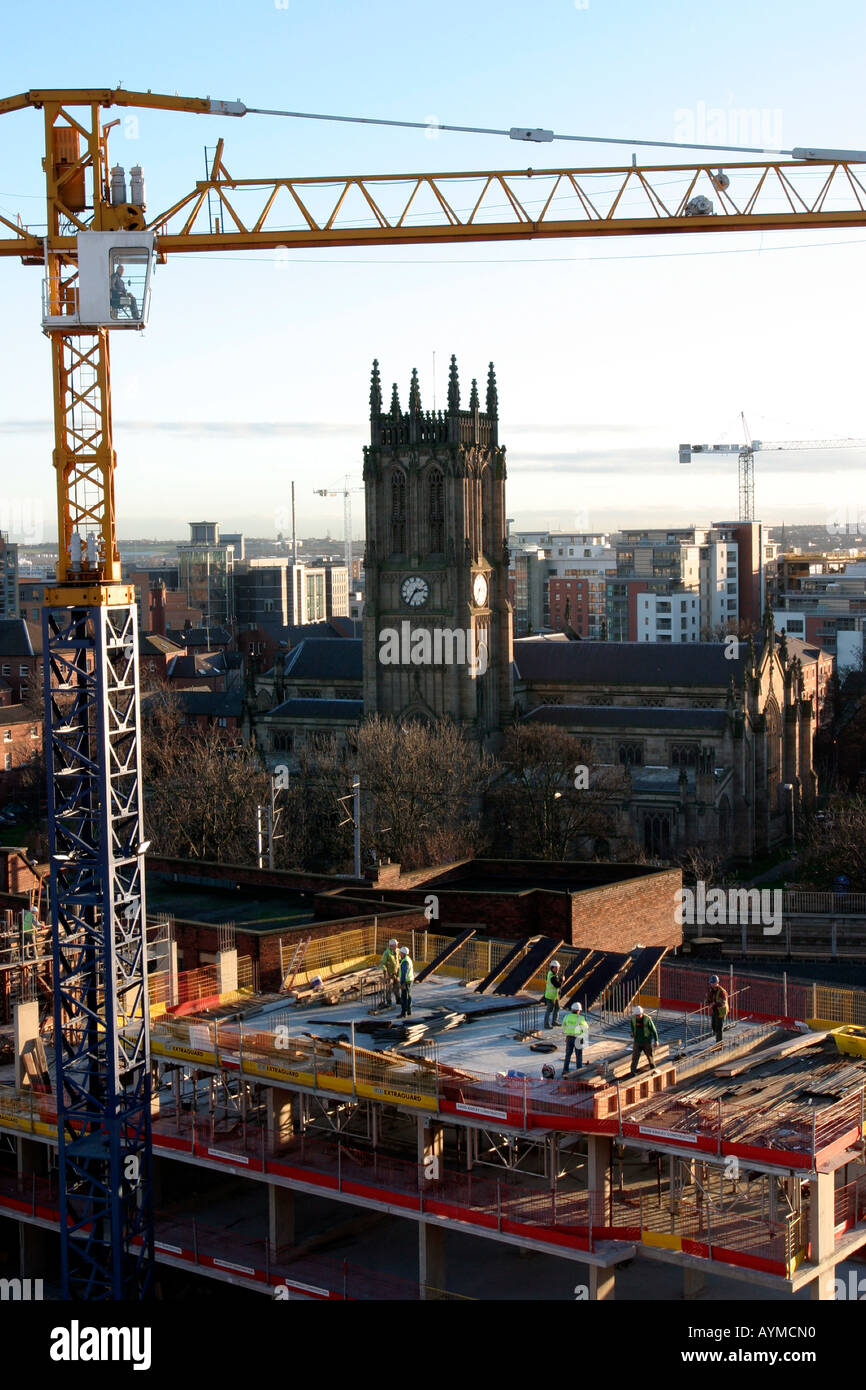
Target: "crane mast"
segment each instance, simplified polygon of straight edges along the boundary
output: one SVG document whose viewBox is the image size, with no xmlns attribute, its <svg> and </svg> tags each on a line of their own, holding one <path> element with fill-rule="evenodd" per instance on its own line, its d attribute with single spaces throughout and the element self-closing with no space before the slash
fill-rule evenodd
<svg viewBox="0 0 866 1390">
<path fill-rule="evenodd" d="M 351 489 L 349 485 L 350 480 L 348 476 L 344 479 L 344 487 L 340 489 L 314 489 L 315 495 L 326 497 L 336 497 L 342 495 L 343 499 L 344 521 L 344 555 L 347 572 L 348 585 L 350 593 L 352 588 L 353 543 L 352 534 L 352 518 L 351 491 L 363 490 L 359 488 Z"/>
<path fill-rule="evenodd" d="M 122 583 L 116 528 L 108 328 L 80 324 L 79 263 L 57 244 L 71 229 L 109 231 L 135 220 L 108 202 L 107 144 L 96 103 L 74 117 L 57 102 L 45 105 L 48 232 L 45 241 L 45 320 L 52 356 L 58 532 L 57 582 L 46 592 L 43 613 L 44 692 L 52 915 L 62 1277 L 65 1296 L 116 1299 L 146 1295 L 153 1265 L 150 1072 L 140 744 L 137 616 L 133 590 Z"/>
<path fill-rule="evenodd" d="M 110 332 L 144 327 L 152 258 L 194 252 L 603 236 L 866 226 L 866 186 L 858 157 L 845 152 L 796 150 L 794 160 L 753 160 L 719 170 L 708 164 L 330 177 L 233 179 L 225 168 L 223 140 L 218 140 L 210 173 L 153 218 L 146 218 L 142 181 L 126 195 L 124 171 L 110 170 L 103 110 L 142 108 L 233 118 L 249 114 L 243 103 L 111 89 L 28 91 L 0 101 L 0 116 L 29 108 L 43 110 L 48 233 L 43 237 L 0 214 L 0 254 L 44 269 L 43 328 L 51 343 L 58 531 L 57 578 L 44 597 L 45 704 L 63 1281 L 66 1296 L 119 1299 L 147 1295 L 153 1268 L 149 1034 L 137 627 L 134 593 L 122 580 L 116 527 L 109 349 Z M 344 493 L 346 557 L 351 584 L 351 506 L 348 485 Z M 133 294 L 127 263 L 135 260 L 142 281 Z"/>
</svg>

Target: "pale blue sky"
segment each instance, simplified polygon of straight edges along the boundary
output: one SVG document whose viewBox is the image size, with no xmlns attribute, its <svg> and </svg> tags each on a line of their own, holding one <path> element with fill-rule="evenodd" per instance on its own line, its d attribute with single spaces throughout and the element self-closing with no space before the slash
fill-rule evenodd
<svg viewBox="0 0 866 1390">
<path fill-rule="evenodd" d="M 736 462 L 677 464 L 678 442 L 737 440 L 742 409 L 753 435 L 766 440 L 864 435 L 860 313 L 865 236 L 852 230 L 408 248 L 174 259 L 158 270 L 148 333 L 112 343 L 119 534 L 182 536 L 187 521 L 204 515 L 253 534 L 272 534 L 283 525 L 289 479 L 296 478 L 301 531 L 341 531 L 341 505 L 313 497 L 311 489 L 360 475 L 371 358 L 379 357 L 386 384 L 397 377 L 404 400 L 412 366 L 419 367 L 424 405 L 432 403 L 432 353 L 436 353 L 439 402 L 450 352 L 457 352 L 464 388 L 494 358 L 500 385 L 501 434 L 509 453 L 509 513 L 523 524 L 588 527 L 718 519 L 736 514 Z M 551 0 L 409 4 L 392 0 L 184 1 L 143 6 L 43 0 L 36 21 L 20 6 L 5 15 L 0 95 L 35 87 L 111 85 L 241 99 L 248 105 L 503 127 L 526 123 L 568 132 L 671 140 L 721 124 L 739 144 L 736 111 L 753 111 L 759 143 L 863 148 L 862 56 L 866 25 L 862 3 L 726 3 Z M 235 120 L 142 112 L 135 140 L 122 128 L 112 136 L 112 159 L 145 166 L 149 212 L 171 203 L 201 175 L 204 145 L 225 136 L 227 167 L 239 177 L 630 163 L 632 146 L 519 145 L 501 138 L 402 131 L 249 117 Z M 41 508 L 47 537 L 54 534 L 49 354 L 39 326 L 39 272 L 0 261 L 4 333 L 0 342 L 0 527 L 23 530 Z M 757 456 L 757 512 L 772 522 L 866 515 L 863 451 Z M 0 118 L 0 211 L 40 222 L 41 119 L 32 110 Z M 640 157 L 659 164 L 675 157 L 661 150 Z"/>
</svg>

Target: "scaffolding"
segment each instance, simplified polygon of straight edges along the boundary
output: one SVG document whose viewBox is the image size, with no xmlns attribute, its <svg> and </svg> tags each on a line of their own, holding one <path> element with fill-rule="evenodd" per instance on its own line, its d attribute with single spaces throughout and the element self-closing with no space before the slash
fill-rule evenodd
<svg viewBox="0 0 866 1390">
<path fill-rule="evenodd" d="M 748 984 L 752 1019 L 747 1010 L 723 1048 L 662 1064 L 659 1075 L 540 1078 L 448 1066 L 445 1046 L 374 1049 L 356 1045 L 353 1023 L 343 1037 L 320 1037 L 309 1031 L 312 1019 L 288 999 L 276 1010 L 245 1021 L 243 1010 L 209 1014 L 218 971 L 208 966 L 181 975 L 177 1003 L 151 1021 L 151 1055 L 166 1070 L 153 1127 L 154 1151 L 245 1173 L 346 1200 L 518 1237 L 541 1248 L 596 1251 L 602 1242 L 638 1243 L 789 1279 L 809 1255 L 808 1192 L 820 1162 L 861 1148 L 866 1100 L 862 1065 L 821 1045 L 779 1062 L 749 1061 L 748 1084 L 739 1088 L 718 1071 L 779 1033 L 774 1009 L 814 1005 L 848 1019 L 861 1017 L 864 992 L 791 985 L 757 977 L 729 976 L 735 996 Z M 664 962 L 646 985 L 648 1006 L 682 1013 L 684 1025 L 706 1030 L 704 973 Z M 377 959 L 383 935 L 375 925 L 318 938 L 304 969 L 337 978 Z M 57 1137 L 56 1097 L 0 1088 L 0 1132 Z M 513 950 L 512 943 L 470 940 L 445 964 L 451 979 L 473 980 Z M 837 1241 L 850 1238 L 866 1220 L 866 1179 L 860 1176 L 835 1190 Z M 394 1144 L 412 1147 L 426 1129 L 448 1133 L 448 1152 L 432 1167 L 390 1151 Z M 416 963 L 434 959 L 449 938 L 425 931 L 393 933 L 414 949 Z M 607 1183 L 600 1189 L 581 1154 L 597 1140 L 630 1159 L 610 1157 Z M 532 1032 L 540 1009 L 531 998 L 511 1016 L 523 1033 Z M 657 1169 L 648 1177 L 637 1156 L 653 1150 Z M 566 968 L 575 952 L 563 947 Z"/>
</svg>

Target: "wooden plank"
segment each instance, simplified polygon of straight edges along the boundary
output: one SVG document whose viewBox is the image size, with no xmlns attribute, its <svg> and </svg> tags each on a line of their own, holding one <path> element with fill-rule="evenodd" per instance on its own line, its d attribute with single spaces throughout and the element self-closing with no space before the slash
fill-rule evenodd
<svg viewBox="0 0 866 1390">
<path fill-rule="evenodd" d="M 543 969 L 546 964 L 553 958 L 563 945 L 561 940 L 550 937 L 540 937 L 530 948 L 527 954 L 494 986 L 493 994 L 516 995 L 539 970 Z"/>
<path fill-rule="evenodd" d="M 617 1055 L 611 1059 L 607 1059 L 607 1074 L 612 1080 L 621 1079 L 630 1072 L 632 1053 L 630 1048 L 628 1051 Z M 654 1050 L 654 1061 L 656 1065 L 669 1056 L 670 1050 L 669 1044 L 658 1044 Z M 642 1053 L 639 1065 L 642 1071 L 644 1066 Z"/>
<path fill-rule="evenodd" d="M 582 948 L 579 957 L 570 964 L 564 973 L 564 979 L 563 992 L 576 988 L 581 978 L 587 975 L 595 962 L 600 959 L 601 953 L 592 948 Z"/>
<path fill-rule="evenodd" d="M 809 1047 L 817 1045 L 830 1035 L 829 1031 L 811 1032 L 770 1048 L 765 1049 L 742 1058 L 735 1062 L 718 1067 L 714 1069 L 715 1074 L 721 1077 L 734 1076 L 755 1066 L 767 1062 L 783 1058 Z"/>
<path fill-rule="evenodd" d="M 497 966 L 493 967 L 477 986 L 475 992 L 482 994 L 489 992 L 492 986 L 514 963 L 522 954 L 535 938 L 519 940 Z"/>
<path fill-rule="evenodd" d="M 416 983 L 422 982 L 444 964 L 468 941 L 476 935 L 476 927 L 469 927 L 452 940 L 437 956 L 416 975 Z"/>
<path fill-rule="evenodd" d="M 629 961 L 628 954 L 607 952 L 578 987 L 576 991 L 570 988 L 567 992 L 569 996 L 569 1003 L 578 997 L 582 1004 L 584 1012 L 588 1012 L 606 988 L 610 986 Z"/>
<path fill-rule="evenodd" d="M 617 988 L 627 989 L 632 997 L 640 992 L 643 985 L 663 958 L 667 951 L 667 947 L 642 948 L 635 953 L 631 963 L 622 978 L 616 982 Z"/>
</svg>

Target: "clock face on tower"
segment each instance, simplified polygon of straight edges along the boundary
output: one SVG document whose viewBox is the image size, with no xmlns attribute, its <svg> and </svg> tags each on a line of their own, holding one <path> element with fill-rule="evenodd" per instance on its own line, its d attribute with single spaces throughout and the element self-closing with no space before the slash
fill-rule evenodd
<svg viewBox="0 0 866 1390">
<path fill-rule="evenodd" d="M 402 600 L 408 607 L 421 607 L 426 603 L 429 596 L 429 587 L 427 581 L 419 576 L 409 576 L 402 582 L 400 590 Z"/>
<path fill-rule="evenodd" d="M 480 607 L 486 603 L 488 592 L 488 587 L 486 578 L 483 574 L 477 573 L 474 579 L 473 586 L 473 598 L 476 605 Z"/>
</svg>

